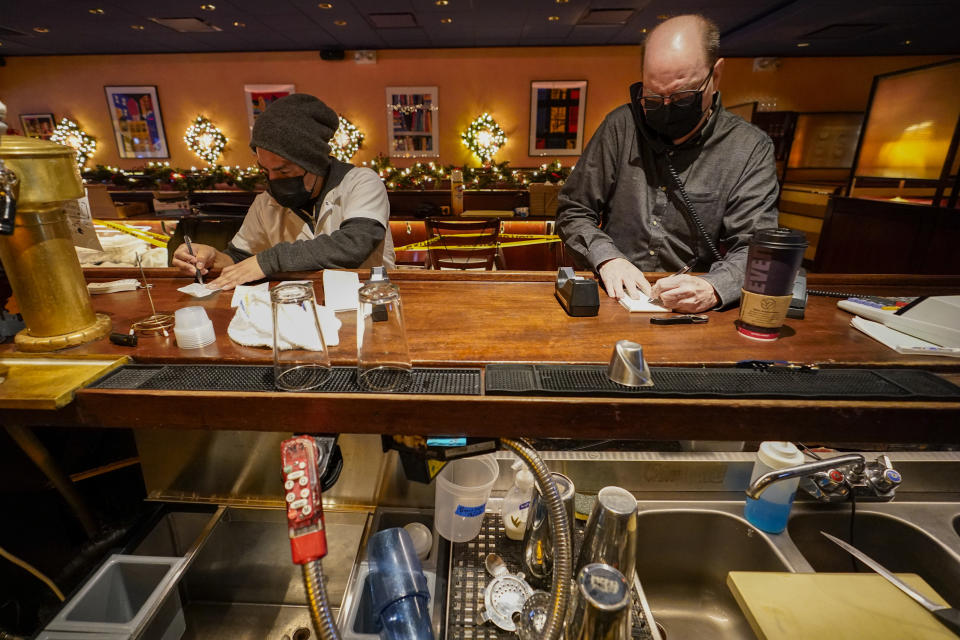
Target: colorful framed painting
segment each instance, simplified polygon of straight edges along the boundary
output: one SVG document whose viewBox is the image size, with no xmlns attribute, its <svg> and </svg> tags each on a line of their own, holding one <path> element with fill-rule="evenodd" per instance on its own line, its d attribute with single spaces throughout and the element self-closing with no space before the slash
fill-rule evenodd
<svg viewBox="0 0 960 640">
<path fill-rule="evenodd" d="M 156 86 L 106 86 L 105 91 L 119 153 L 121 158 L 168 158 L 169 154 Z"/>
<path fill-rule="evenodd" d="M 273 102 L 278 99 L 295 93 L 295 85 L 291 84 L 257 84 L 255 85 L 245 85 L 244 88 L 248 121 L 251 131 L 257 117 Z"/>
<path fill-rule="evenodd" d="M 438 87 L 386 87 L 386 107 L 389 153 L 390 157 L 439 157 L 438 136 Z"/>
<path fill-rule="evenodd" d="M 21 114 L 19 117 L 23 135 L 27 137 L 37 138 L 45 140 L 49 140 L 53 133 L 56 125 L 53 113 L 38 113 L 36 114 Z"/>
<path fill-rule="evenodd" d="M 580 155 L 582 151 L 587 81 L 549 81 L 549 82 L 531 82 L 530 125 L 529 156 L 541 156 Z"/>
</svg>

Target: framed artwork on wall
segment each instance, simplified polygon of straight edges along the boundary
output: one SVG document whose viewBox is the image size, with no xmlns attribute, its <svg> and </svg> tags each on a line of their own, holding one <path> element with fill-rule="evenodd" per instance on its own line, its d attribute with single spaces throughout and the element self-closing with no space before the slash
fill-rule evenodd
<svg viewBox="0 0 960 640">
<path fill-rule="evenodd" d="M 257 84 L 253 85 L 244 85 L 248 121 L 251 131 L 257 117 L 273 102 L 278 99 L 295 93 L 295 85 L 291 84 Z"/>
<path fill-rule="evenodd" d="M 529 156 L 581 155 L 582 151 L 587 81 L 549 81 L 549 82 L 531 82 L 530 125 Z"/>
<path fill-rule="evenodd" d="M 105 91 L 119 153 L 121 158 L 168 158 L 169 155 L 156 86 L 106 86 Z"/>
<path fill-rule="evenodd" d="M 386 104 L 389 157 L 438 157 L 438 87 L 386 87 Z"/>
<path fill-rule="evenodd" d="M 38 113 L 36 114 L 21 114 L 19 117 L 23 134 L 24 136 L 46 140 L 49 140 L 53 133 L 56 125 L 53 113 Z"/>
</svg>

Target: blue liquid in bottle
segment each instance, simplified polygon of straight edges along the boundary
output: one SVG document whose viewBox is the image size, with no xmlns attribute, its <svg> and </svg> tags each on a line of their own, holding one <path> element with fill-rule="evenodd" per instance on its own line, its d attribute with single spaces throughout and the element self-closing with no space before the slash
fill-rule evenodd
<svg viewBox="0 0 960 640">
<path fill-rule="evenodd" d="M 770 533 L 781 533 L 786 527 L 795 493 L 793 491 L 786 502 L 765 500 L 762 495 L 760 499 L 746 498 L 744 513 L 746 519 L 760 530 Z"/>
</svg>

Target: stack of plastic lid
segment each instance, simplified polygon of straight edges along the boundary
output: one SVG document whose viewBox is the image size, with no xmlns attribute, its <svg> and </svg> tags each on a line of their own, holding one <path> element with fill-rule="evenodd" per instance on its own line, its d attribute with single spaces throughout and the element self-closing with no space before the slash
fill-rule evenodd
<svg viewBox="0 0 960 640">
<path fill-rule="evenodd" d="M 174 332 L 178 346 L 182 349 L 192 349 L 206 346 L 214 342 L 216 338 L 212 322 L 209 318 L 204 308 L 200 306 L 192 306 L 179 309 L 175 312 L 175 321 Z"/>
</svg>

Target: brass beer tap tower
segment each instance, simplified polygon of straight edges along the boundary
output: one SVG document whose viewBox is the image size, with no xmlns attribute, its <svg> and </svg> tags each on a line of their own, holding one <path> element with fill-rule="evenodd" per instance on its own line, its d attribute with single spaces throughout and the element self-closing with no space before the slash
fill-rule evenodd
<svg viewBox="0 0 960 640">
<path fill-rule="evenodd" d="M 94 312 L 63 207 L 63 202 L 84 197 L 84 191 L 72 148 L 52 142 L 18 136 L 6 136 L 3 120 L 6 109 L 0 106 L 0 209 L 9 215 L 15 212 L 12 229 L 6 219 L 0 228 L 0 258 L 27 327 L 14 337 L 18 350 L 32 352 L 49 352 L 101 339 L 110 333 L 111 322 L 108 316 Z"/>
</svg>

